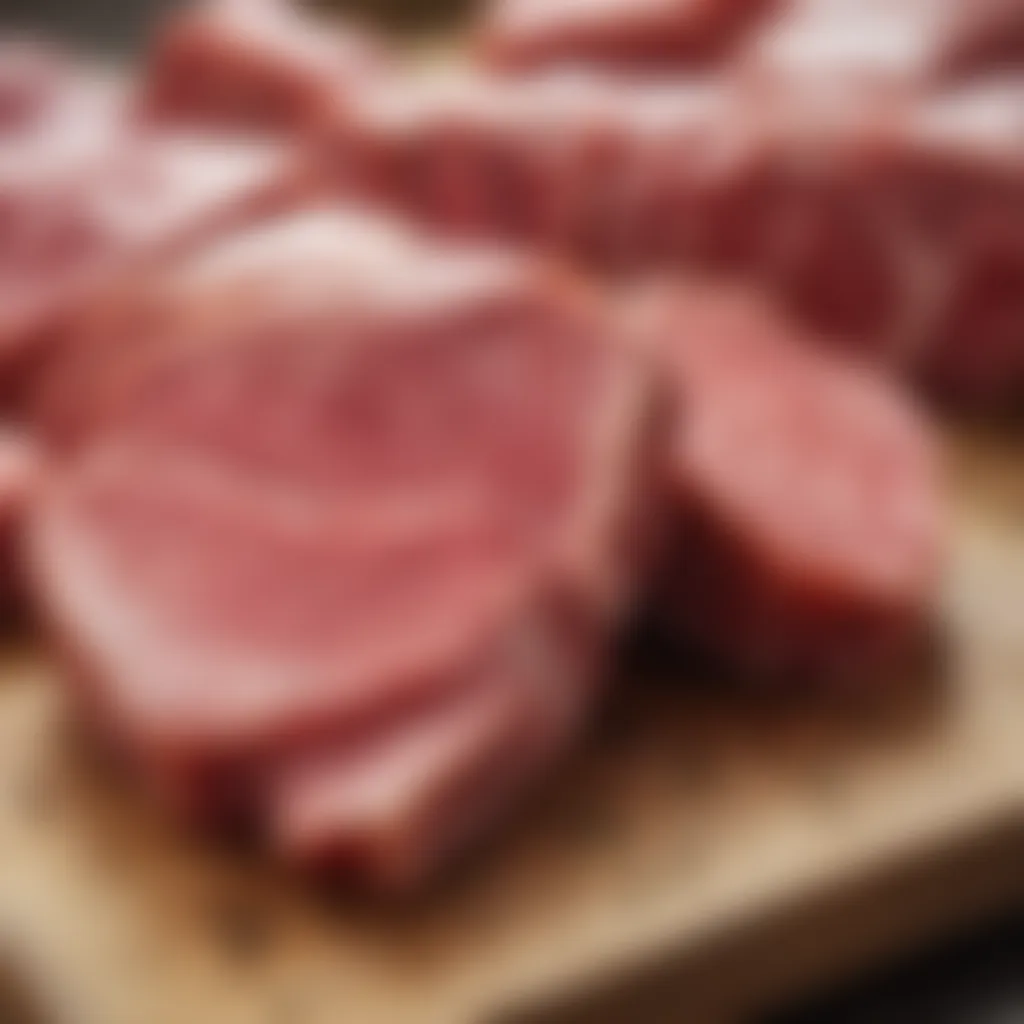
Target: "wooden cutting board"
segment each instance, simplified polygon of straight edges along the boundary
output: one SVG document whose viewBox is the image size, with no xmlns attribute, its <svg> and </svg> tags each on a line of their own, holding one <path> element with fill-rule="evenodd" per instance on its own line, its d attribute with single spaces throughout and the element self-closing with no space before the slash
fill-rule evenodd
<svg viewBox="0 0 1024 1024">
<path fill-rule="evenodd" d="M 624 680 L 593 741 L 514 826 L 460 875 L 414 906 L 382 908 L 310 889 L 254 856 L 183 836 L 95 764 L 66 723 L 54 672 L 38 654 L 10 652 L 0 695 L 0 941 L 11 982 L 45 1020 L 75 1024 L 450 1024 L 491 1020 L 727 1021 L 966 917 L 1024 895 L 1024 439 L 969 437 L 950 443 L 957 498 L 955 555 L 947 589 L 942 656 L 928 669 L 857 707 L 835 708 L 759 698 L 663 669 L 660 679 Z"/>
</svg>

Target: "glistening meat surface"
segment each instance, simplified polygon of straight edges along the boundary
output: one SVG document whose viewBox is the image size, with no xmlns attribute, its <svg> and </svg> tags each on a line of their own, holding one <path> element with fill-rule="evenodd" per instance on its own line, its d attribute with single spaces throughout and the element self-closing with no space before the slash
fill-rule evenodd
<svg viewBox="0 0 1024 1024">
<path fill-rule="evenodd" d="M 485 250 L 454 251 L 357 215 L 317 210 L 243 235 L 138 285 L 126 316 L 102 315 L 104 337 L 83 338 L 73 365 L 82 389 L 53 390 L 79 405 L 65 421 L 60 466 L 34 520 L 32 551 L 41 600 L 90 683 L 88 699 L 153 779 L 187 803 L 212 775 L 255 780 L 253 800 L 262 803 L 267 766 L 292 759 L 296 745 L 326 744 L 344 777 L 365 728 L 458 691 L 512 687 L 517 696 L 497 717 L 494 743 L 506 750 L 508 722 L 533 707 L 560 737 L 525 775 L 532 775 L 575 731 L 551 726 L 553 710 L 564 704 L 578 721 L 593 699 L 601 654 L 628 606 L 637 567 L 628 533 L 643 495 L 636 469 L 645 433 L 646 392 L 638 359 L 613 339 L 587 288 L 536 261 Z M 300 846 L 343 850 L 357 840 L 333 796 L 314 830 L 303 813 Z M 424 800 L 410 795 L 408 831 L 428 851 L 432 823 L 447 834 L 448 800 L 432 813 L 430 771 Z M 140 341 L 131 306 L 163 315 Z M 333 795 L 350 784 L 332 775 L 323 784 Z M 489 801 L 491 785 L 465 799 Z M 509 788 L 501 771 L 493 792 Z"/>
<path fill-rule="evenodd" d="M 12 391 L 26 388 L 39 361 L 47 357 L 64 324 L 105 290 L 114 289 L 145 266 L 189 249 L 231 227 L 253 220 L 294 201 L 306 186 L 299 157 L 274 146 L 207 139 L 176 132 L 125 132 L 120 132 L 101 157 L 73 172 L 43 176 L 25 173 L 9 190 L 10 212 L 0 238 L 0 380 Z M 53 154 L 39 154 L 48 161 Z"/>
<path fill-rule="evenodd" d="M 923 96 L 904 94 L 887 99 L 857 89 L 819 90 L 816 80 L 762 92 L 739 80 L 730 87 L 705 83 L 637 84 L 567 75 L 511 84 L 494 78 L 452 74 L 411 76 L 382 85 L 332 113 L 323 131 L 340 182 L 448 233 L 498 237 L 562 252 L 615 277 L 665 269 L 711 272 L 758 284 L 784 302 L 819 338 L 840 341 L 899 371 L 938 386 L 948 399 L 978 405 L 1011 402 L 1024 391 L 1023 343 L 1017 299 L 1024 267 L 1020 243 L 1024 213 L 1020 83 L 1011 77 Z M 972 326 L 984 340 L 970 344 Z"/>
</svg>

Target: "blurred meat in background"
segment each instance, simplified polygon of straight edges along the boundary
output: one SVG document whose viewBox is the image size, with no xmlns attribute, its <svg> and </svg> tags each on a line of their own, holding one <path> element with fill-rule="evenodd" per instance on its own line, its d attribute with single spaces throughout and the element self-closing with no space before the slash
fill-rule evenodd
<svg viewBox="0 0 1024 1024">
<path fill-rule="evenodd" d="M 0 396 L 3 400 L 0 547 L 8 573 L 57 669 L 65 699 L 145 800 L 188 828 L 246 831 L 277 862 L 366 891 L 411 897 L 450 877 L 542 795 L 633 681 L 628 651 L 665 635 L 664 675 L 719 678 L 722 697 L 862 707 L 909 684 L 934 637 L 964 642 L 948 593 L 963 528 L 943 458 L 949 413 L 991 422 L 1024 401 L 1024 2 L 1008 0 L 492 0 L 448 32 L 442 10 L 406 11 L 412 22 L 438 21 L 421 42 L 387 31 L 396 11 L 307 9 L 283 0 L 208 0 L 178 9 L 11 9 L 12 40 L 0 47 Z M 14 35 L 21 22 L 44 34 L 56 18 L 62 35 L 103 40 L 118 60 Z"/>
</svg>

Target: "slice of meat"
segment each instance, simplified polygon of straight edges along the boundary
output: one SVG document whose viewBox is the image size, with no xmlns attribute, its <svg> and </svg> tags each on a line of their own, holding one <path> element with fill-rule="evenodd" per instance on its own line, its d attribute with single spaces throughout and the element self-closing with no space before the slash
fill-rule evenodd
<svg viewBox="0 0 1024 1024">
<path fill-rule="evenodd" d="M 486 62 L 502 68 L 523 70 L 569 64 L 621 67 L 688 67 L 712 63 L 721 59 L 754 24 L 776 6 L 775 0 L 496 0 L 485 13 L 478 31 L 480 49 Z"/>
<path fill-rule="evenodd" d="M 772 97 L 758 102 L 745 91 L 702 82 L 626 84 L 584 76 L 564 75 L 514 84 L 476 75 L 392 81 L 361 97 L 337 115 L 332 130 L 340 179 L 380 201 L 389 202 L 437 228 L 462 234 L 494 235 L 570 253 L 595 268 L 618 275 L 657 268 L 686 267 L 755 279 L 788 300 L 817 327 L 899 362 L 934 290 L 920 245 L 878 185 L 874 164 L 879 151 L 893 151 L 900 108 L 883 111 L 849 97 Z"/>
<path fill-rule="evenodd" d="M 277 771 L 272 790 L 273 834 L 277 845 L 293 860 L 336 867 L 341 863 L 355 864 L 382 887 L 392 890 L 409 889 L 434 871 L 450 852 L 507 811 L 507 803 L 564 751 L 594 695 L 586 689 L 566 685 L 580 670 L 549 645 L 557 638 L 536 633 L 517 640 L 517 650 L 500 650 L 492 666 L 482 668 L 465 687 L 349 743 L 337 741 L 319 751 L 301 754 Z"/>
<path fill-rule="evenodd" d="M 288 0 L 211 0 L 172 16 L 156 40 L 144 83 L 143 108 L 151 117 L 205 124 L 222 129 L 295 132 L 305 129 L 330 92 L 342 95 L 378 74 L 388 62 L 380 45 L 357 27 L 318 22 L 303 14 Z"/>
<path fill-rule="evenodd" d="M 782 92 L 772 99 L 760 124 L 744 134 L 739 155 L 717 179 L 717 194 L 736 212 L 746 247 L 734 270 L 767 288 L 819 336 L 838 340 L 921 382 L 948 401 L 980 409 L 1011 405 L 1024 389 L 1024 344 L 1019 297 L 1024 266 L 1020 244 L 1024 206 L 1024 89 L 1012 75 L 915 97 L 892 98 L 879 108 L 871 93 L 815 96 L 809 102 Z M 707 256 L 698 253 L 695 263 L 707 264 Z"/>
<path fill-rule="evenodd" d="M 861 684 L 902 654 L 928 618 L 941 569 L 941 496 L 931 435 L 907 402 L 882 379 L 815 350 L 765 304 L 733 292 L 692 287 L 676 294 L 647 297 L 643 313 L 656 358 L 679 403 L 666 468 L 675 511 L 675 553 L 663 583 L 674 622 L 693 643 L 731 668 L 754 677 L 852 679 Z"/>
<path fill-rule="evenodd" d="M 782 87 L 752 94 L 749 80 L 726 86 L 689 81 L 656 86 L 569 74 L 511 83 L 491 77 L 463 74 L 392 79 L 333 114 L 325 131 L 340 187 L 350 188 L 450 234 L 497 237 L 566 253 L 604 274 L 621 277 L 655 269 L 684 269 L 756 284 L 773 294 L 820 338 L 869 355 L 881 365 L 928 382 L 947 397 L 977 406 L 1012 402 L 1024 389 L 1019 322 L 1021 210 L 1022 88 L 1016 75 L 925 95 L 896 89 L 882 103 L 874 90 Z M 986 337 L 972 345 L 971 331 Z"/>
<path fill-rule="evenodd" d="M 57 472 L 34 517 L 32 552 L 41 601 L 84 672 L 95 711 L 132 750 L 146 773 L 185 805 L 221 778 L 247 778 L 295 748 L 344 737 L 496 674 L 522 690 L 556 688 L 588 706 L 601 650 L 629 605 L 630 582 L 638 571 L 629 537 L 633 508 L 643 497 L 633 459 L 644 436 L 645 388 L 636 357 L 614 342 L 589 290 L 529 258 L 488 251 L 455 251 L 363 217 L 322 210 L 247 233 L 141 284 L 133 300 L 163 315 L 142 337 L 128 315 L 124 334 L 84 342 L 72 376 L 84 387 L 58 391 L 79 404 L 61 436 Z M 309 844 L 343 850 L 356 839 L 328 815 Z M 435 813 L 410 794 L 408 831 L 427 828 Z"/>
<path fill-rule="evenodd" d="M 61 181 L 25 181 L 11 201 L 10 217 L 0 241 L 0 373 L 9 395 L 30 386 L 38 362 L 45 358 L 61 325 L 101 290 L 111 288 L 149 263 L 194 246 L 228 228 L 256 218 L 296 199 L 303 187 L 302 167 L 294 155 L 273 145 L 221 142 L 174 133 L 133 134 L 87 171 Z"/>
<path fill-rule="evenodd" d="M 568 73 L 512 83 L 489 75 L 450 72 L 397 77 L 355 98 L 333 113 L 324 132 L 339 183 L 396 206 L 436 228 L 468 235 L 492 235 L 573 253 L 593 264 L 611 265 L 650 262 L 652 245 L 641 233 L 647 211 L 679 204 L 679 173 L 687 156 L 712 164 L 725 143 L 712 130 L 730 108 L 724 92 L 710 83 L 688 81 L 623 87 L 612 80 Z"/>
</svg>

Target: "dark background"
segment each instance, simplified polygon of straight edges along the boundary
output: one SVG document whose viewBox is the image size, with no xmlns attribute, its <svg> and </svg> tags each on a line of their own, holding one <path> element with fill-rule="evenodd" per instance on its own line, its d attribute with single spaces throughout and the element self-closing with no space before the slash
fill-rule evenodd
<svg viewBox="0 0 1024 1024">
<path fill-rule="evenodd" d="M 916 952 L 865 977 L 857 978 L 839 989 L 811 998 L 806 1005 L 779 1009 L 759 1024 L 1024 1024 L 1024 915 L 1014 915 Z M 178 4 L 181 0 L 0 0 L 0 27 L 54 36 L 111 54 L 125 54 L 134 51 L 160 15 Z M 469 0 L 443 0 L 444 10 L 438 18 L 438 0 L 358 0 L 356 6 L 375 20 L 396 27 L 422 29 L 452 23 Z M 0 1024 L 8 1020 L 0 1007 Z"/>
</svg>

